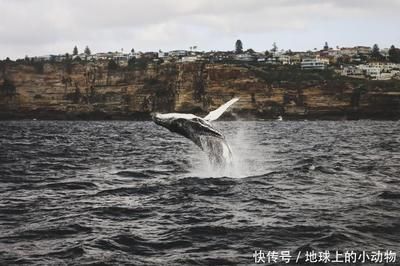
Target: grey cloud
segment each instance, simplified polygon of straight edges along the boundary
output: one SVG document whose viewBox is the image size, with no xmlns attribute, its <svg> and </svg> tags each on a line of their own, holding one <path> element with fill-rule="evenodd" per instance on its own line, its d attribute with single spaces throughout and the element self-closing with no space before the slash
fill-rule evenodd
<svg viewBox="0 0 400 266">
<path fill-rule="evenodd" d="M 399 22 L 395 13 L 400 7 L 400 1 L 396 0 L 284 0 L 276 1 L 254 0 L 150 0 L 142 1 L 120 0 L 0 0 L 0 9 L 4 13 L 0 17 L 0 35 L 2 40 L 0 44 L 0 57 L 7 56 L 1 51 L 12 52 L 11 56 L 24 55 L 27 50 L 34 53 L 44 53 L 48 47 L 61 50 L 74 42 L 80 45 L 92 44 L 99 49 L 109 50 L 115 42 L 124 45 L 140 45 L 144 47 L 168 46 L 166 47 L 185 45 L 191 41 L 207 41 L 207 37 L 219 36 L 225 39 L 247 34 L 265 34 L 282 30 L 294 32 L 310 28 L 324 20 L 334 21 L 344 19 L 350 20 L 354 19 L 363 20 L 367 23 L 372 23 L 371 20 L 379 18 Z"/>
</svg>

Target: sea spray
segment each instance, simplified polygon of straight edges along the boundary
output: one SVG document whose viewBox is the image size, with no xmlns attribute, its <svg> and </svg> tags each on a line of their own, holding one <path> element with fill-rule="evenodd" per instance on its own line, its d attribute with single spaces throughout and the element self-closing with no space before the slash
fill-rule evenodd
<svg viewBox="0 0 400 266">
<path fill-rule="evenodd" d="M 207 136 L 201 136 L 200 139 L 201 145 L 203 150 L 208 156 L 210 163 L 211 164 L 216 167 L 221 167 L 230 166 L 228 165 L 232 163 L 232 152 L 227 142 L 223 139 Z"/>
<path fill-rule="evenodd" d="M 252 136 L 253 133 L 251 129 L 256 127 L 256 122 L 244 122 L 236 121 L 233 127 L 223 129 L 227 132 L 225 140 L 209 138 L 203 139 L 205 149 L 202 150 L 205 152 L 194 151 L 189 155 L 192 166 L 190 172 L 190 176 L 207 177 L 224 177 L 239 178 L 262 174 L 266 173 L 261 169 L 265 169 L 264 158 L 272 156 L 262 151 L 260 144 L 255 142 L 256 136 Z M 220 127 L 224 127 L 227 123 L 219 122 Z"/>
</svg>

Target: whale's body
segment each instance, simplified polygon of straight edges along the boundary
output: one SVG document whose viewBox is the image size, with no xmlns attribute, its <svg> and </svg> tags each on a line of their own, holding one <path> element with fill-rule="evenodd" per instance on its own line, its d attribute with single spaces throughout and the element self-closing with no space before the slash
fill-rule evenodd
<svg viewBox="0 0 400 266">
<path fill-rule="evenodd" d="M 209 113 L 206 117 L 202 118 L 192 114 L 173 113 L 161 114 L 157 113 L 153 115 L 153 121 L 157 124 L 162 126 L 168 129 L 172 132 L 179 134 L 191 140 L 207 154 L 212 164 L 221 166 L 225 165 L 231 161 L 232 153 L 230 148 L 225 139 L 224 135 L 210 124 L 210 121 L 214 121 L 220 117 L 226 109 L 238 100 L 238 98 L 234 98 L 217 109 Z"/>
</svg>

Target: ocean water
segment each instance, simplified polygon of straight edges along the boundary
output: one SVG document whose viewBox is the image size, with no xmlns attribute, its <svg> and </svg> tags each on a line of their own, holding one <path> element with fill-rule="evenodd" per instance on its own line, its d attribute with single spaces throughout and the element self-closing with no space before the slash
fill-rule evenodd
<svg viewBox="0 0 400 266">
<path fill-rule="evenodd" d="M 150 122 L 111 121 L 0 121 L 0 265 L 250 265 L 255 262 L 254 251 L 288 251 L 296 255 L 301 251 L 343 250 L 368 251 L 387 250 L 400 251 L 400 121 L 359 121 L 290 121 L 216 122 L 216 127 L 225 133 L 233 152 L 234 164 L 230 168 L 216 172 L 210 167 L 206 156 L 190 141 Z"/>
</svg>

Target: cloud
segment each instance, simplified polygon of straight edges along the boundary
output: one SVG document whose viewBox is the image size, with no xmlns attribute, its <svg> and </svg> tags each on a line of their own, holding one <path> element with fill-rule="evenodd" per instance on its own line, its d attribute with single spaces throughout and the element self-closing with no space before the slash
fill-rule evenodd
<svg viewBox="0 0 400 266">
<path fill-rule="evenodd" d="M 243 36 L 256 40 L 255 36 L 259 36 L 259 42 L 267 43 L 280 36 L 284 39 L 289 35 L 313 34 L 318 36 L 325 36 L 323 25 L 335 34 L 345 30 L 353 30 L 351 26 L 347 29 L 342 28 L 343 21 L 369 27 L 379 23 L 384 31 L 399 22 L 396 11 L 400 9 L 400 1 L 396 0 L 278 0 L 274 1 L 256 0 L 189 0 L 148 0 L 144 1 L 116 0 L 0 0 L 0 8 L 2 12 L 0 19 L 0 58 L 6 56 L 21 57 L 27 54 L 63 53 L 69 51 L 75 44 L 81 47 L 88 45 L 95 51 L 103 51 L 136 48 L 142 50 L 185 48 L 191 45 L 196 44 L 204 49 L 231 49 L 232 44 L 225 48 L 227 43 Z M 260 46 L 256 43 L 250 43 L 253 47 Z M 350 42 L 346 38 L 342 42 Z"/>
</svg>

